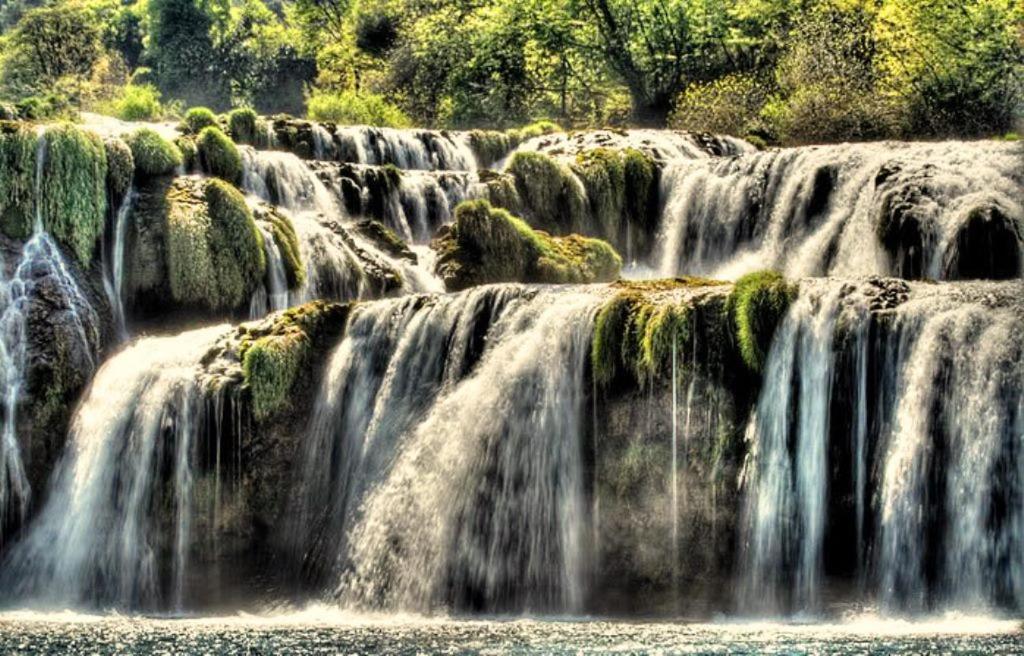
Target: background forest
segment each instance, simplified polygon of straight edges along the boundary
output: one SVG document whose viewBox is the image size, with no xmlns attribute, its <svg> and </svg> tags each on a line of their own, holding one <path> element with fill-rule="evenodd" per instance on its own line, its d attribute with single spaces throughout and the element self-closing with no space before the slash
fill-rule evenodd
<svg viewBox="0 0 1024 656">
<path fill-rule="evenodd" d="M 664 126 L 731 134 L 762 142 L 787 144 L 887 138 L 1008 135 L 1019 117 L 1024 61 L 1024 0 L 60 0 L 0 0 L 0 93 L 4 113 L 37 120 L 91 110 L 129 120 L 172 118 L 198 104 L 218 111 L 245 106 L 263 113 L 287 113 L 322 120 L 390 126 L 505 127 L 548 118 L 566 126 Z"/>
</svg>

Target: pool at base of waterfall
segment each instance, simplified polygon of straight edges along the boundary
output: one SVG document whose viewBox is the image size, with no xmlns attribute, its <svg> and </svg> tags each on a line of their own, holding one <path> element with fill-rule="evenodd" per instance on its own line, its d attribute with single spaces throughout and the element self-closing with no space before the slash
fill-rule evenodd
<svg viewBox="0 0 1024 656">
<path fill-rule="evenodd" d="M 761 654 L 858 654 L 869 653 L 904 654 L 939 653 L 1017 654 L 1024 650 L 1024 633 L 1020 619 L 949 616 L 909 621 L 860 616 L 834 623 L 785 623 L 754 621 L 727 621 L 707 623 L 629 622 L 598 619 L 461 619 L 376 615 L 356 615 L 330 610 L 309 610 L 284 614 L 199 618 L 163 618 L 116 616 L 84 616 L 71 613 L 15 612 L 0 614 L 0 653 L 40 654 L 44 653 L 265 654 L 289 653 L 466 654 Z"/>
</svg>

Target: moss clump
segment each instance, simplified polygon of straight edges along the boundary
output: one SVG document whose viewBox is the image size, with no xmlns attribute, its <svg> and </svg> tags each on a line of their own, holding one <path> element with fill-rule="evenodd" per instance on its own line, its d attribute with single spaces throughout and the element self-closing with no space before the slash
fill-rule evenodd
<svg viewBox="0 0 1024 656">
<path fill-rule="evenodd" d="M 198 149 L 196 142 L 196 137 L 184 135 L 175 139 L 174 144 L 182 154 L 182 163 L 183 169 L 187 172 L 193 172 L 200 168 Z"/>
<path fill-rule="evenodd" d="M 259 208 L 256 213 L 256 218 L 269 224 L 271 233 L 284 262 L 286 276 L 289 289 L 297 289 L 304 284 L 306 277 L 306 271 L 302 259 L 299 239 L 289 218 L 272 206 L 264 205 Z"/>
<path fill-rule="evenodd" d="M 513 156 L 505 171 L 513 176 L 522 211 L 536 226 L 562 234 L 579 231 L 585 227 L 586 203 L 583 186 L 569 168 L 544 154 L 535 152 L 517 152 Z"/>
<path fill-rule="evenodd" d="M 505 132 L 490 130 L 474 130 L 469 133 L 469 143 L 479 165 L 483 167 L 488 167 L 501 160 L 514 148 L 518 141 Z"/>
<path fill-rule="evenodd" d="M 181 304 L 213 310 L 235 309 L 243 305 L 262 281 L 266 267 L 263 238 L 243 197 L 235 188 L 219 180 L 201 180 L 182 179 L 175 182 L 168 191 L 166 249 L 169 284 L 172 298 Z"/>
<path fill-rule="evenodd" d="M 205 172 L 234 184 L 240 182 L 242 175 L 242 162 L 240 154 L 234 142 L 217 127 L 212 126 L 201 129 L 197 141 L 197 147 L 200 166 Z"/>
<path fill-rule="evenodd" d="M 772 271 L 759 271 L 744 276 L 737 281 L 727 300 L 725 307 L 743 362 L 754 372 L 761 372 L 763 368 L 775 329 L 799 291 L 797 286 L 789 283 L 780 273 Z"/>
<path fill-rule="evenodd" d="M 618 293 L 601 307 L 595 320 L 591 351 L 592 369 L 595 381 L 606 386 L 621 375 L 629 375 L 641 383 L 665 372 L 670 368 L 673 348 L 680 354 L 692 334 L 692 309 L 687 303 L 673 298 L 653 298 L 633 289 Z"/>
<path fill-rule="evenodd" d="M 37 144 L 37 134 L 28 124 L 4 121 L 0 123 L 0 225 L 7 236 L 18 239 L 25 239 L 31 234 L 35 215 L 35 176 Z"/>
<path fill-rule="evenodd" d="M 117 202 L 124 198 L 131 186 L 134 174 L 135 165 L 131 150 L 125 142 L 118 138 L 109 138 L 104 142 L 107 162 L 107 176 L 106 180 L 107 188 L 110 198 Z"/>
<path fill-rule="evenodd" d="M 355 229 L 363 236 L 387 254 L 397 258 L 405 259 L 414 262 L 418 261 L 417 256 L 408 246 L 394 231 L 379 221 L 375 220 L 363 220 L 354 225 Z"/>
<path fill-rule="evenodd" d="M 437 269 L 449 290 L 463 289 L 475 285 L 499 282 L 576 283 L 608 281 L 617 278 L 622 260 L 608 244 L 599 240 L 572 235 L 565 237 L 554 237 L 529 227 L 526 223 L 503 210 L 494 208 L 485 200 L 463 202 L 457 209 L 453 225 L 442 230 L 433 245 L 439 252 Z"/>
<path fill-rule="evenodd" d="M 239 108 L 230 112 L 228 116 L 228 126 L 229 132 L 233 140 L 237 143 L 253 145 L 257 145 L 258 137 L 258 117 L 255 111 L 250 108 Z"/>
<path fill-rule="evenodd" d="M 146 128 L 140 128 L 130 135 L 126 140 L 131 150 L 135 164 L 136 175 L 141 178 L 156 177 L 173 173 L 175 169 L 183 164 L 183 156 L 178 147 L 165 139 L 152 129 Z"/>
<path fill-rule="evenodd" d="M 507 131 L 508 136 L 516 143 L 519 143 L 537 137 L 565 131 L 560 126 L 553 122 L 548 120 L 540 120 L 518 129 L 514 129 Z"/>
<path fill-rule="evenodd" d="M 591 232 L 612 240 L 625 240 L 627 231 L 632 231 L 635 243 L 646 240 L 654 228 L 653 224 L 657 217 L 654 179 L 657 172 L 653 160 L 642 152 L 635 149 L 618 150 L 605 148 L 598 148 L 579 153 L 572 167 L 585 189 L 592 223 Z"/>
<path fill-rule="evenodd" d="M 219 180 L 208 180 L 205 186 L 205 200 L 209 209 L 211 229 L 210 234 L 210 244 L 217 272 L 219 291 L 228 307 L 237 307 L 247 300 L 262 281 L 266 270 L 266 259 L 262 234 L 257 227 L 252 214 L 242 194 L 232 186 Z"/>
<path fill-rule="evenodd" d="M 74 252 L 81 264 L 87 265 L 91 262 L 96 243 L 103 230 L 107 207 L 107 164 L 106 149 L 100 136 L 71 124 L 62 124 L 48 128 L 43 137 L 46 141 L 39 201 L 41 206 L 43 224 L 49 233 Z"/>
<path fill-rule="evenodd" d="M 205 128 L 218 125 L 216 115 L 209 108 L 203 107 L 193 107 L 187 111 L 179 128 L 184 134 L 193 135 L 197 134 Z"/>
<path fill-rule="evenodd" d="M 259 422 L 265 421 L 290 407 L 293 390 L 298 382 L 305 378 L 301 375 L 310 368 L 315 351 L 314 344 L 329 327 L 343 325 L 347 318 L 349 307 L 317 301 L 284 312 L 274 317 L 269 327 L 245 338 L 240 349 L 244 381 L 251 397 L 253 416 Z"/>
</svg>

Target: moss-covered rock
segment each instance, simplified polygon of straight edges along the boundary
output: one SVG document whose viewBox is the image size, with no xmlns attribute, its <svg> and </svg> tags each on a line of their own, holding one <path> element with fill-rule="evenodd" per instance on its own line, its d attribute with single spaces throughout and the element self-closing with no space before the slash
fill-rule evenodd
<svg viewBox="0 0 1024 656">
<path fill-rule="evenodd" d="M 564 132 L 562 128 L 554 122 L 547 120 L 540 120 L 523 127 L 506 131 L 508 135 L 516 144 L 530 139 L 560 132 Z"/>
<path fill-rule="evenodd" d="M 741 277 L 736 283 L 726 302 L 725 310 L 729 318 L 741 358 L 751 371 L 760 373 L 763 369 L 776 327 L 785 314 L 791 302 L 796 298 L 798 287 L 790 283 L 776 271 L 759 271 Z"/>
<path fill-rule="evenodd" d="M 553 237 L 544 232 L 530 228 L 526 223 L 502 209 L 493 208 L 486 200 L 462 202 L 456 210 L 454 224 L 442 229 L 432 245 L 438 252 L 437 270 L 444 280 L 447 288 L 453 291 L 476 285 L 500 282 L 577 283 L 609 281 L 617 277 L 621 267 L 621 259 L 609 245 L 603 241 L 572 235 L 565 237 Z"/>
<path fill-rule="evenodd" d="M 587 202 L 582 184 L 567 166 L 544 154 L 535 152 L 517 152 L 512 157 L 505 171 L 514 177 L 521 212 L 534 226 L 560 234 L 583 231 L 586 225 Z"/>
<path fill-rule="evenodd" d="M 148 178 L 171 174 L 175 169 L 183 164 L 183 156 L 177 146 L 165 139 L 157 132 L 149 128 L 140 128 L 127 137 L 126 141 L 130 148 L 134 159 L 136 176 L 140 178 Z"/>
<path fill-rule="evenodd" d="M 263 238 L 243 197 L 235 188 L 219 180 L 201 180 L 182 178 L 171 185 L 166 194 L 166 250 L 168 285 L 171 296 L 178 304 L 212 311 L 238 309 L 249 299 L 263 279 L 266 266 Z"/>
<path fill-rule="evenodd" d="M 492 130 L 474 130 L 469 133 L 469 144 L 480 167 L 489 167 L 504 158 L 519 142 L 508 133 Z"/>
<path fill-rule="evenodd" d="M 187 111 L 179 128 L 184 134 L 195 135 L 200 133 L 204 128 L 217 125 L 217 119 L 215 114 L 209 108 L 203 107 L 193 107 Z"/>
<path fill-rule="evenodd" d="M 84 266 L 91 262 L 97 241 L 103 230 L 107 207 L 107 163 L 106 150 L 102 139 L 95 134 L 71 124 L 61 124 L 49 128 L 44 132 L 45 147 L 40 194 L 41 211 L 44 228 L 59 241 L 72 250 Z"/>
<path fill-rule="evenodd" d="M 259 118 L 254 110 L 250 108 L 239 108 L 230 112 L 228 116 L 228 126 L 229 134 L 235 142 L 254 146 L 258 145 L 258 126 Z"/>
<path fill-rule="evenodd" d="M 275 243 L 284 261 L 285 271 L 289 289 L 297 289 L 303 285 L 306 279 L 306 269 L 302 258 L 299 240 L 291 220 L 271 205 L 262 205 L 253 212 L 255 218 L 268 224 Z"/>
<path fill-rule="evenodd" d="M 336 334 L 342 331 L 350 306 L 316 301 L 311 303 L 284 311 L 260 327 L 248 330 L 241 343 L 240 352 L 245 387 L 250 393 L 253 417 L 259 422 L 267 421 L 290 406 L 292 390 L 310 368 L 314 343 L 323 341 L 324 333 Z"/>
<path fill-rule="evenodd" d="M 175 139 L 174 144 L 182 154 L 182 166 L 185 172 L 195 172 L 200 170 L 199 154 L 195 135 L 182 135 Z"/>
<path fill-rule="evenodd" d="M 234 142 L 217 127 L 211 126 L 202 129 L 197 140 L 197 148 L 200 167 L 205 172 L 234 184 L 240 183 L 242 176 L 242 162 L 240 154 Z"/>
<path fill-rule="evenodd" d="M 406 260 L 414 263 L 418 262 L 418 257 L 395 232 L 379 221 L 373 220 L 363 220 L 354 224 L 355 230 L 385 253 L 393 257 Z"/>
<path fill-rule="evenodd" d="M 0 227 L 7 236 L 18 239 L 25 239 L 31 234 L 35 215 L 35 186 L 37 143 L 37 136 L 34 130 L 29 124 L 5 121 L 0 123 Z"/>
<path fill-rule="evenodd" d="M 134 159 L 130 147 L 120 138 L 107 138 L 104 143 L 107 161 L 107 176 L 106 181 L 109 197 L 116 203 L 120 202 L 128 192 L 131 186 L 135 170 Z"/>
</svg>

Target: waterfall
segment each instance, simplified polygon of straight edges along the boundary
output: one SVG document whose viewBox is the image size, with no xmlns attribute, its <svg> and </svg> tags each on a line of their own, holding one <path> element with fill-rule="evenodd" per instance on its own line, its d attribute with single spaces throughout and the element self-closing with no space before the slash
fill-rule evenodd
<svg viewBox="0 0 1024 656">
<path fill-rule="evenodd" d="M 1007 268 L 1001 277 L 1021 276 L 1019 238 L 1024 211 L 1020 203 L 1019 146 L 994 142 L 861 144 L 783 149 L 723 158 L 690 159 L 670 162 L 662 174 L 663 211 L 655 267 L 664 277 L 684 273 L 733 278 L 755 269 L 776 268 L 793 277 L 827 275 L 860 276 L 875 274 L 936 278 L 986 278 L 961 261 L 966 257 L 983 257 L 990 244 L 1006 249 L 1005 262 L 986 263 Z M 1004 221 L 972 221 L 972 212 L 980 209 L 995 211 Z"/>
<path fill-rule="evenodd" d="M 731 157 L 754 152 L 754 147 L 741 139 L 725 136 L 699 135 L 682 131 L 642 129 L 619 130 L 597 130 L 561 132 L 535 137 L 524 142 L 517 147 L 516 151 L 537 151 L 559 156 L 596 148 L 610 148 L 615 149 L 634 148 L 651 154 L 654 159 L 664 162 L 699 159 L 703 160 L 715 156 Z M 507 158 L 492 167 L 497 170 L 502 170 Z"/>
<path fill-rule="evenodd" d="M 226 328 L 221 325 L 175 336 L 139 340 L 102 365 L 72 421 L 66 453 L 51 481 L 47 502 L 22 539 L 6 554 L 0 579 L 6 592 L 16 599 L 44 604 L 117 606 L 127 608 L 151 607 L 164 601 L 180 605 L 190 539 L 192 466 L 200 406 L 196 381 L 197 363 Z M 165 465 L 173 471 L 169 490 L 160 481 Z M 161 547 L 173 544 L 170 562 L 166 562 Z M 169 568 L 172 582 L 167 588 L 161 584 Z M 160 536 L 175 535 L 173 541 Z"/>
<path fill-rule="evenodd" d="M 516 286 L 481 287 L 453 296 L 415 297 L 360 306 L 350 321 L 348 334 L 332 355 L 310 427 L 300 490 L 303 508 L 294 515 L 307 530 L 303 548 L 331 576 L 340 577 L 339 596 L 344 603 L 360 606 L 429 610 L 438 606 L 578 610 L 583 600 L 586 516 L 582 477 L 583 375 L 591 317 L 600 298 L 589 293 L 544 292 Z"/>
<path fill-rule="evenodd" d="M 127 226 L 135 198 L 135 192 L 134 188 L 127 192 L 118 207 L 114 216 L 112 242 L 109 246 L 108 254 L 108 239 L 104 235 L 103 244 L 104 275 L 103 279 L 104 289 L 112 310 L 115 328 L 119 340 L 123 341 L 129 338 L 126 322 L 124 306 L 123 281 L 124 275 L 124 252 Z"/>
<path fill-rule="evenodd" d="M 361 164 L 380 165 L 390 164 L 402 169 L 475 171 L 477 166 L 475 157 L 469 145 L 468 136 L 463 133 L 356 126 L 338 126 L 335 136 L 336 149 L 339 154 L 338 160 Z"/>
<path fill-rule="evenodd" d="M 261 224 L 259 228 L 263 236 L 265 253 L 267 261 L 267 269 L 265 281 L 254 293 L 250 303 L 249 318 L 254 320 L 266 316 L 269 312 L 287 309 L 291 305 L 284 259 L 271 229 Z"/>
<path fill-rule="evenodd" d="M 323 184 L 312 169 L 295 155 L 286 152 L 257 150 L 250 147 L 241 147 L 243 166 L 242 188 L 247 192 L 273 204 L 295 211 L 319 212 L 331 217 L 343 216 L 343 212 L 336 198 Z"/>
<path fill-rule="evenodd" d="M 1024 516 L 1019 499 L 1024 492 L 1019 462 L 1022 451 L 1022 347 L 1017 313 L 987 308 L 985 303 L 951 304 L 941 298 L 927 298 L 909 305 L 900 320 L 907 342 L 905 361 L 901 363 L 893 430 L 886 444 L 880 494 L 880 570 L 883 602 L 891 609 L 922 610 L 936 603 L 982 612 L 1001 600 L 1018 608 L 1024 600 L 1024 540 L 1019 532 Z"/>
</svg>

